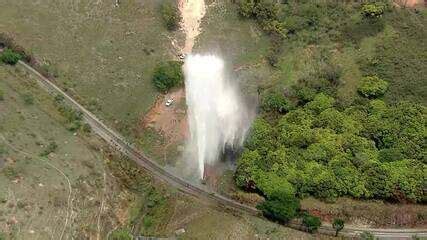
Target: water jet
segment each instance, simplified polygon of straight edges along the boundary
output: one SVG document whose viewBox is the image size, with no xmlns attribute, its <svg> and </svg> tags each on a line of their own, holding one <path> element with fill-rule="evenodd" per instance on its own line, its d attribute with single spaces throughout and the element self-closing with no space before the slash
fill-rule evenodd
<svg viewBox="0 0 427 240">
<path fill-rule="evenodd" d="M 229 79 L 226 73 L 224 61 L 220 57 L 213 55 L 188 55 L 185 60 L 184 67 L 186 98 L 188 110 L 188 115 L 190 134 L 188 145 L 190 157 L 197 163 L 197 168 L 198 174 L 201 179 L 205 178 L 205 169 L 207 165 L 213 165 L 226 148 L 234 149 L 242 146 L 245 135 L 249 128 L 252 117 L 238 90 L 237 84 Z"/>
</svg>

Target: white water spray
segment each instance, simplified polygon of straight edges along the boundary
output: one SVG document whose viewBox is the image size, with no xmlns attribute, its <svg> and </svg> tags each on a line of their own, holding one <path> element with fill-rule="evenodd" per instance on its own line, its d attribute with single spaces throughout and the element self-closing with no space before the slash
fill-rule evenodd
<svg viewBox="0 0 427 240">
<path fill-rule="evenodd" d="M 237 87 L 226 78 L 223 60 L 217 56 L 211 55 L 190 55 L 186 58 L 184 66 L 186 97 L 191 137 L 189 144 L 191 154 L 193 158 L 197 160 L 200 177 L 204 178 L 204 170 L 205 164 L 212 164 L 217 161 L 226 146 L 233 147 L 239 146 L 243 143 L 244 137 L 250 125 L 251 118 L 247 108 L 238 94 Z"/>
</svg>

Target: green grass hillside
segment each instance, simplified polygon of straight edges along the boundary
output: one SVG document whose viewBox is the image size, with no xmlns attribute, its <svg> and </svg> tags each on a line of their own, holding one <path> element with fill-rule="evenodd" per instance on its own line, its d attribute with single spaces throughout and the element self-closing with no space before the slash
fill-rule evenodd
<svg viewBox="0 0 427 240">
<path fill-rule="evenodd" d="M 172 37 L 179 40 L 178 33 L 174 32 L 168 32 L 162 21 L 159 9 L 161 3 L 157 1 L 121 1 L 119 7 L 114 7 L 113 1 L 95 1 L 61 2 L 53 1 L 31 2 L 19 0 L 6 0 L 1 4 L 8 7 L 0 8 L 0 32 L 5 32 L 11 34 L 17 42 L 34 55 L 48 72 L 52 73 L 60 86 L 65 89 L 87 106 L 124 133 L 128 133 L 134 126 L 141 114 L 145 113 L 153 103 L 157 94 L 151 82 L 151 77 L 154 67 L 158 61 L 173 58 L 177 53 L 171 43 Z"/>
</svg>

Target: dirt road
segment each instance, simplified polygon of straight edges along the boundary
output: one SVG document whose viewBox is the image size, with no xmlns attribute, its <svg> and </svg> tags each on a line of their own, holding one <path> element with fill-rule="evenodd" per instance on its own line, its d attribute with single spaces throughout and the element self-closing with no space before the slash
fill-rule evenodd
<svg viewBox="0 0 427 240">
<path fill-rule="evenodd" d="M 178 6 L 181 13 L 182 18 L 181 27 L 184 32 L 186 37 L 185 41 L 185 45 L 182 51 L 185 54 L 191 53 L 193 47 L 195 42 L 196 37 L 200 34 L 200 23 L 206 12 L 206 8 L 204 0 L 179 0 Z"/>
</svg>

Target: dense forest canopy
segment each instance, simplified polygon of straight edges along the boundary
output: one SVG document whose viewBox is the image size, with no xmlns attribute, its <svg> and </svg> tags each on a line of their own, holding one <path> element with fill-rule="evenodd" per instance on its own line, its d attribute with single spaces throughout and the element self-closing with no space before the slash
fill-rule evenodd
<svg viewBox="0 0 427 240">
<path fill-rule="evenodd" d="M 266 57 L 272 67 L 276 67 L 284 55 L 283 50 L 298 46 L 313 49 L 316 66 L 290 86 L 279 83 L 263 87 L 261 92 L 260 115 L 254 122 L 238 164 L 235 176 L 237 185 L 246 190 L 259 192 L 268 199 L 260 207 L 266 215 L 285 222 L 291 211 L 281 208 L 279 203 L 296 206 L 292 197 L 302 198 L 310 195 L 324 200 L 333 200 L 341 196 L 349 196 L 360 199 L 379 199 L 404 202 L 426 202 L 425 193 L 427 178 L 427 110 L 424 105 L 427 101 L 426 61 L 427 15 L 425 10 L 400 9 L 387 1 L 360 3 L 339 3 L 332 1 L 292 1 L 242 0 L 237 2 L 238 10 L 243 18 L 254 19 L 264 31 L 271 36 L 271 52 Z M 353 85 L 345 84 L 343 77 L 344 64 L 333 60 L 333 53 L 345 51 L 355 52 L 356 69 L 361 75 Z M 362 42 L 369 38 L 374 43 L 370 54 L 360 50 Z M 353 95 L 337 94 L 344 88 L 350 88 Z"/>
</svg>

